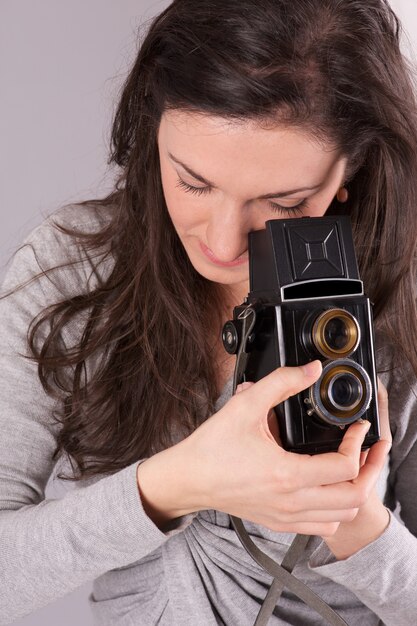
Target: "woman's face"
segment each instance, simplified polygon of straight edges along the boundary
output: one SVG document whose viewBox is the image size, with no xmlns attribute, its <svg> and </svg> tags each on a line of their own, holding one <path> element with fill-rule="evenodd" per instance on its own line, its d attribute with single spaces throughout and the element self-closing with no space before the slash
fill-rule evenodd
<svg viewBox="0 0 417 626">
<path fill-rule="evenodd" d="M 230 123 L 223 118 L 175 110 L 165 112 L 162 117 L 158 134 L 158 143 L 163 190 L 168 210 L 177 233 L 195 269 L 207 279 L 228 286 L 236 299 L 242 299 L 248 292 L 249 285 L 248 266 L 248 232 L 265 228 L 265 222 L 270 219 L 309 216 L 323 216 L 344 180 L 346 160 L 334 147 L 316 141 L 300 130 L 279 126 L 266 128 L 253 123 Z"/>
</svg>

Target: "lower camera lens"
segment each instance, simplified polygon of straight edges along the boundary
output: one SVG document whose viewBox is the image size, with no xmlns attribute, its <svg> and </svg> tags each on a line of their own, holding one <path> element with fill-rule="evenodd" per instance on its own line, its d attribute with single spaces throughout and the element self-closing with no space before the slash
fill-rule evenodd
<svg viewBox="0 0 417 626">
<path fill-rule="evenodd" d="M 362 366 L 350 359 L 340 359 L 333 361 L 326 361 L 323 365 L 322 375 L 309 391 L 309 402 L 317 416 L 327 423 L 337 425 L 347 425 L 359 419 L 369 407 L 372 396 L 372 386 L 370 378 Z"/>
<path fill-rule="evenodd" d="M 337 374 L 332 378 L 328 386 L 327 393 L 329 404 L 342 411 L 349 411 L 358 406 L 362 399 L 364 390 L 361 381 L 359 377 L 349 372 L 342 372 L 344 373 Z"/>
</svg>

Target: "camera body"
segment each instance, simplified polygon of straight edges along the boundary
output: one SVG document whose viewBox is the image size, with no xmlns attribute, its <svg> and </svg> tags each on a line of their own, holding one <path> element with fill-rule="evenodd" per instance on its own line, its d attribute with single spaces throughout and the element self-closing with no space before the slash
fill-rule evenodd
<svg viewBox="0 0 417 626">
<path fill-rule="evenodd" d="M 250 292 L 242 305 L 235 307 L 233 318 L 223 327 L 223 345 L 230 354 L 238 354 L 236 368 L 241 368 L 238 382 L 259 380 L 280 366 L 298 366 L 318 358 L 322 361 L 323 371 L 318 381 L 311 387 L 275 407 L 283 447 L 289 451 L 312 454 L 337 450 L 347 426 L 361 418 L 370 420 L 371 426 L 364 440 L 363 450 L 379 440 L 379 426 L 373 325 L 370 301 L 363 293 L 363 284 L 359 277 L 349 216 L 327 216 L 319 218 L 279 219 L 266 221 L 266 230 L 249 233 Z M 246 322 L 250 314 L 252 320 L 249 334 Z"/>
</svg>

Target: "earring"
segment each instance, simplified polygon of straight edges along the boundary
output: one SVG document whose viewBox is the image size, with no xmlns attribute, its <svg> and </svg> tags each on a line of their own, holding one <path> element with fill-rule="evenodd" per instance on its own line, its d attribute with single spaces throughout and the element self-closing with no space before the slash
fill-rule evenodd
<svg viewBox="0 0 417 626">
<path fill-rule="evenodd" d="M 346 203 L 349 197 L 349 194 L 347 189 L 345 188 L 347 187 L 342 186 L 338 191 L 336 196 L 338 201 L 341 203 Z"/>
</svg>

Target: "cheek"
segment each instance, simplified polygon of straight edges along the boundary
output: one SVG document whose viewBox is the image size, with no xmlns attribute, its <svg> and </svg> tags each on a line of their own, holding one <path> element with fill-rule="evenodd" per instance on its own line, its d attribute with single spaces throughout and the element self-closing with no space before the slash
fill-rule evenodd
<svg viewBox="0 0 417 626">
<path fill-rule="evenodd" d="M 165 184 L 163 186 L 166 205 L 167 205 L 168 212 L 174 224 L 178 221 L 181 220 L 181 216 L 184 211 L 184 207 L 180 200 L 178 190 L 174 189 L 171 185 Z"/>
<path fill-rule="evenodd" d="M 186 195 L 176 186 L 177 182 L 177 178 L 171 172 L 161 167 L 161 177 L 164 196 L 168 212 L 176 230 L 180 231 L 187 225 L 188 217 L 191 213 L 188 206 L 187 199 L 182 196 Z"/>
<path fill-rule="evenodd" d="M 163 177 L 162 182 L 165 200 L 170 217 L 177 232 L 181 234 L 194 228 L 207 221 L 208 203 L 208 198 L 196 196 L 194 194 L 185 192 L 176 186 L 177 182 L 176 176 Z"/>
<path fill-rule="evenodd" d="M 165 198 L 169 215 L 176 229 L 180 233 L 184 233 L 193 229 L 206 221 L 205 216 L 205 211 L 203 207 L 205 201 L 195 197 L 191 194 L 187 194 L 177 189 L 169 188 L 165 194 Z"/>
<path fill-rule="evenodd" d="M 306 212 L 306 216 L 309 217 L 323 217 L 325 214 L 327 210 L 328 206 L 323 204 L 319 204 L 321 205 L 315 207 L 309 208 Z"/>
<path fill-rule="evenodd" d="M 324 195 L 320 198 L 318 196 L 313 205 L 306 210 L 305 215 L 308 217 L 323 217 L 330 205 L 335 195 L 332 191 Z"/>
</svg>

